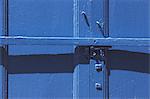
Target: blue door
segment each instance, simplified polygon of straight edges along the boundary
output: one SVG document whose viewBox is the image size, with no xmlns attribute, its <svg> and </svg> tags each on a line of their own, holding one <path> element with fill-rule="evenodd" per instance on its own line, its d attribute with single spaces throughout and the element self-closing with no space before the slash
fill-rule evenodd
<svg viewBox="0 0 150 99">
<path fill-rule="evenodd" d="M 150 74 L 149 59 L 150 51 L 149 47 L 150 37 L 150 32 L 149 28 L 150 24 L 149 12 L 150 0 L 0 0 L 0 5 L 2 5 L 0 9 L 0 87 L 0 99 L 110 99 L 137 99 L 149 99 Z"/>
</svg>

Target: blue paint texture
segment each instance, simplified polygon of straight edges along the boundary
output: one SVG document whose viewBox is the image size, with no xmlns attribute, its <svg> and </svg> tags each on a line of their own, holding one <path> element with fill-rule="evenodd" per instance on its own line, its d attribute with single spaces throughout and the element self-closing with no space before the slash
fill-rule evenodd
<svg viewBox="0 0 150 99">
<path fill-rule="evenodd" d="M 11 70 L 17 71 L 17 73 L 12 72 L 8 75 L 9 79 L 8 86 L 8 98 L 11 99 L 81 99 L 94 99 L 103 98 L 104 91 L 97 91 L 95 88 L 95 83 L 99 82 L 103 84 L 103 72 L 97 73 L 94 66 L 96 62 L 92 60 L 87 64 L 75 64 L 75 62 L 81 60 L 78 58 L 74 58 L 75 47 L 79 44 L 84 45 L 112 45 L 112 47 L 108 53 L 111 56 L 108 56 L 108 62 L 110 66 L 110 72 L 109 93 L 110 99 L 125 99 L 129 98 L 134 99 L 150 99 L 150 66 L 149 61 L 150 47 L 150 0 L 109 0 L 109 24 L 110 38 L 106 39 L 105 40 L 95 21 L 101 22 L 103 19 L 103 0 L 9 0 L 9 36 L 11 36 L 9 40 L 5 37 L 1 36 L 3 34 L 3 7 L 2 0 L 0 0 L 0 48 L 5 44 L 7 40 L 11 43 L 8 48 L 9 56 L 8 61 Z M 3 70 L 4 65 L 2 62 L 2 51 L 0 50 L 0 99 L 3 99 L 4 84 L 3 77 L 4 77 Z M 89 27 L 82 13 L 85 12 L 89 25 Z M 50 72 L 42 72 L 47 70 L 48 68 Z M 44 37 L 40 39 L 37 37 Z M 39 39 L 39 45 L 37 43 Z M 125 44 L 122 47 L 121 44 Z"/>
<path fill-rule="evenodd" d="M 143 38 L 141 37 L 149 38 L 150 36 L 150 32 L 149 28 L 150 26 L 149 11 L 150 1 L 148 0 L 110 0 L 110 33 L 111 37 L 133 37 L 131 38 L 139 37 Z"/>
<path fill-rule="evenodd" d="M 9 87 L 10 85 L 9 92 L 9 99 L 20 99 L 24 98 L 29 99 L 43 99 L 64 98 L 72 98 L 72 74 L 62 73 L 64 74 L 56 74 L 52 73 L 54 74 L 25 74 L 9 75 Z"/>
<path fill-rule="evenodd" d="M 3 70 L 2 60 L 1 53 L 1 49 L 0 51 L 0 87 L 1 85 L 0 90 L 0 99 L 2 99 L 3 89 L 2 85 L 3 87 L 3 77 L 2 72 L 3 74 L 2 70 Z M 2 34 L 2 0 L 0 0 L 0 37 Z M 1 43 L 1 39 L 0 41 Z M 1 44 L 0 46 L 1 48 Z"/>
<path fill-rule="evenodd" d="M 3 87 L 2 88 L 3 84 L 3 80 L 2 69 L 2 67 L 4 66 L 0 65 L 0 87 L 1 85 L 0 90 L 0 98 L 2 99 Z"/>
</svg>

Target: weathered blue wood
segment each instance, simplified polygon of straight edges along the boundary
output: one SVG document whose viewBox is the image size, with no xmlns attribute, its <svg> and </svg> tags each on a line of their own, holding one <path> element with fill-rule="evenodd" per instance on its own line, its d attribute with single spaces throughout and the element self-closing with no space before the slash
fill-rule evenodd
<svg viewBox="0 0 150 99">
<path fill-rule="evenodd" d="M 19 74 L 9 75 L 9 99 L 18 98 L 20 99 L 23 98 L 31 99 L 29 98 L 35 99 L 33 98 L 40 99 L 46 99 L 63 98 L 67 98 L 71 99 L 72 97 L 72 91 L 73 87 L 72 82 L 72 74 L 62 73 L 52 73 L 42 74 L 38 73 L 36 74 Z"/>
<path fill-rule="evenodd" d="M 8 93 L 7 85 L 8 83 L 7 82 L 8 78 L 7 80 L 8 73 L 7 75 L 7 69 L 3 67 L 5 66 L 3 65 L 2 64 L 1 71 L 1 76 L 2 74 L 1 78 L 2 76 L 1 82 L 2 80 L 2 99 L 7 99 L 7 94 L 8 96 L 7 91 Z"/>
<path fill-rule="evenodd" d="M 90 85 L 89 83 L 90 90 L 89 95 L 90 93 L 90 99 L 94 98 L 97 99 L 98 98 L 103 99 L 105 93 L 104 90 L 104 86 L 103 88 L 102 86 L 102 90 L 97 90 L 95 86 L 95 83 L 99 83 L 103 86 L 104 84 L 104 78 L 103 80 L 104 73 L 102 72 L 97 72 L 95 68 L 96 61 L 95 60 L 91 60 L 90 62 L 90 66 L 89 69 L 90 67 L 89 73 Z"/>
<path fill-rule="evenodd" d="M 2 61 L 4 61 L 3 57 L 4 59 L 3 54 L 4 56 L 3 52 L 4 52 L 0 47 L 0 87 L 1 85 L 0 90 L 0 99 L 5 99 L 6 95 L 5 91 L 6 93 L 6 87 L 5 89 L 6 83 L 6 77 L 5 72 L 6 74 L 4 66 L 4 62 Z"/>
<path fill-rule="evenodd" d="M 90 64 L 84 65 L 79 64 L 79 66 L 78 64 L 74 70 L 73 77 L 73 99 L 82 99 L 83 98 L 90 99 L 90 89 L 91 91 L 90 86 Z"/>
<path fill-rule="evenodd" d="M 83 37 L 85 38 L 78 37 L 80 38 L 76 37 L 32 37 L 16 36 L 10 36 L 8 37 L 4 36 L 0 36 L 1 42 L 0 44 L 9 45 L 54 45 L 58 44 L 63 45 L 104 45 L 108 46 L 106 45 L 113 46 L 141 46 L 145 47 L 150 45 L 150 38 L 87 38 Z"/>
<path fill-rule="evenodd" d="M 2 57 L 2 52 L 0 48 L 0 87 L 1 85 L 0 90 L 0 98 L 3 99 L 3 86 L 2 88 L 3 84 L 3 74 L 2 70 L 3 70 Z"/>
<path fill-rule="evenodd" d="M 110 0 L 110 34 L 111 38 L 103 38 L 94 21 L 100 20 L 102 16 L 102 0 L 73 0 L 52 0 L 48 1 L 42 0 L 9 0 L 10 8 L 9 7 L 10 13 L 9 17 L 10 23 L 9 27 L 10 29 L 10 37 L 0 36 L 0 45 L 9 45 L 9 49 L 10 55 L 20 55 L 43 54 L 47 54 L 72 53 L 76 45 L 108 45 L 113 46 L 113 49 L 117 49 L 130 50 L 136 51 L 140 49 L 144 52 L 149 52 L 150 41 L 149 36 L 149 4 L 150 4 L 148 0 Z M 94 61 L 89 65 L 78 65 L 73 74 L 69 73 L 51 74 L 32 74 L 10 75 L 9 90 L 9 98 L 23 98 L 21 97 L 30 98 L 57 98 L 61 97 L 66 98 L 74 96 L 74 99 L 84 97 L 90 98 L 95 97 L 101 98 L 101 93 L 97 92 L 94 87 L 95 81 L 101 80 L 101 75 L 97 74 L 94 70 Z M 149 97 L 148 93 L 149 79 L 149 75 L 147 74 L 134 73 L 128 72 L 124 73 L 121 71 L 112 71 L 110 76 L 111 80 L 110 87 L 111 88 L 110 92 L 111 98 L 138 98 Z M 82 11 L 85 11 L 89 20 L 91 27 L 88 27 L 83 18 L 81 14 Z M 2 31 L 2 19 L 0 19 L 0 28 Z M 1 13 L 2 10 L 0 10 L 0 18 L 2 18 Z M 87 85 L 85 89 L 85 80 Z M 73 5 L 74 3 L 74 9 L 72 11 Z M 73 11 L 74 11 L 74 19 L 73 16 Z M 52 81 L 51 78 L 55 78 Z M 0 35 L 2 32 L 0 30 Z M 61 87 L 57 85 L 62 85 Z"/>
<path fill-rule="evenodd" d="M 5 46 L 1 45 L 0 44 L 0 99 L 6 99 L 7 95 L 7 71 L 4 65 L 5 65 L 4 62 L 4 52 L 2 48 L 1 50 L 1 48 Z M 4 14 L 3 16 L 4 12 L 4 7 L 3 9 L 4 5 L 4 1 L 2 0 L 0 0 L 0 36 L 6 34 L 4 33 L 5 29 L 4 31 L 4 24 L 3 26 L 4 20 Z"/>
<path fill-rule="evenodd" d="M 149 20 L 150 16 L 149 11 L 150 1 L 148 0 L 110 0 L 110 35 L 113 39 L 114 37 L 123 38 L 150 38 L 150 34 L 149 27 L 150 22 Z M 149 80 L 150 74 L 140 73 L 127 71 L 121 70 L 113 70 L 111 71 L 110 80 L 110 98 L 135 98 L 150 98 L 149 91 Z M 149 48 L 150 44 L 148 40 L 148 46 L 146 47 L 143 46 L 139 47 L 129 47 L 125 46 L 121 48 L 121 46 L 115 47 L 113 48 L 116 49 L 120 49 L 137 51 L 137 49 L 147 49 L 147 51 L 142 51 L 145 52 L 150 52 Z M 138 66 L 131 61 L 130 63 L 134 66 Z M 131 58 L 129 57 L 128 57 L 129 59 Z M 121 65 L 126 65 L 124 64 L 123 64 Z M 116 63 L 117 65 L 117 60 Z"/>
<path fill-rule="evenodd" d="M 94 0 L 96 1 L 92 0 L 91 3 L 92 1 L 90 14 L 91 22 L 90 20 L 91 24 L 91 32 L 92 32 L 90 36 L 88 37 L 92 37 L 95 38 L 93 37 L 98 38 L 104 38 L 99 28 L 98 29 L 98 25 L 95 23 L 98 21 L 103 23 L 105 19 L 104 14 L 105 13 L 104 10 L 105 6 L 104 8 L 104 1 L 106 0 Z"/>
<path fill-rule="evenodd" d="M 103 86 L 103 72 L 100 72 L 102 73 L 96 71 L 95 68 L 95 63 L 96 63 L 93 59 L 92 61 L 91 59 L 90 64 L 84 64 L 86 65 L 81 64 L 83 65 L 79 64 L 78 67 L 77 65 L 74 71 L 73 78 L 74 76 L 73 83 L 73 99 L 84 99 L 82 98 L 90 99 L 94 98 L 95 99 L 99 98 L 103 98 L 103 95 L 104 91 L 102 90 L 97 90 L 95 87 L 95 83 L 97 82 L 102 84 Z"/>
<path fill-rule="evenodd" d="M 53 47 L 53 53 L 55 50 L 54 48 L 61 49 L 64 47 L 61 45 L 65 45 L 70 53 L 71 51 L 71 49 L 68 49 L 70 45 L 106 45 L 113 46 L 113 49 L 117 49 L 126 50 L 142 52 L 149 53 L 149 48 L 148 48 L 150 44 L 150 39 L 148 38 L 109 38 L 105 39 L 101 38 L 68 38 L 46 37 L 29 37 L 6 37 L 7 39 L 5 40 L 5 37 L 2 37 L 3 40 L 2 40 L 1 44 L 19 45 L 21 45 L 28 49 L 30 45 L 39 45 L 34 47 L 35 51 L 36 50 L 38 46 L 43 45 L 52 45 L 58 44 L 62 46 Z M 21 50 L 20 47 L 22 46 L 17 46 L 16 45 L 17 49 Z M 60 54 L 61 52 L 61 50 L 57 50 L 59 51 Z M 45 48 L 48 48 L 48 46 L 47 47 L 45 46 Z M 24 52 L 23 50 L 22 48 L 22 52 Z M 45 53 L 47 52 L 45 49 Z M 24 46 L 27 45 L 28 45 L 28 46 Z M 95 41 L 96 39 L 96 43 Z"/>
<path fill-rule="evenodd" d="M 37 0 L 9 0 L 9 33 L 10 31 L 9 35 L 14 36 L 14 35 L 33 36 L 51 36 L 72 37 L 73 35 L 73 28 L 72 30 L 73 24 L 73 0 L 47 0 L 49 1 L 43 0 L 45 1 Z"/>
<path fill-rule="evenodd" d="M 92 23 L 92 16 L 91 11 L 92 6 L 91 6 L 93 2 L 92 0 L 74 0 L 74 22 L 73 20 L 74 28 L 73 26 L 74 32 L 73 31 L 74 37 L 70 38 L 66 38 L 70 41 L 66 41 L 71 44 L 72 44 L 76 47 L 78 45 L 80 45 L 79 42 L 80 41 L 85 39 L 89 37 L 92 37 L 92 26 L 91 21 Z M 90 64 L 80 65 L 82 64 L 77 65 L 74 70 L 73 77 L 73 99 L 81 99 L 100 98 L 96 95 L 95 82 L 96 84 L 95 80 L 97 80 L 93 74 L 94 69 L 92 68 L 94 63 L 92 65 L 90 61 Z M 87 20 L 84 19 L 84 16 L 81 14 L 84 12 L 87 18 Z M 91 40 L 93 41 L 89 43 L 89 45 L 93 45 L 90 43 L 94 43 L 94 40 Z M 87 26 L 87 22 L 85 21 L 88 21 L 89 24 Z M 86 44 L 84 45 L 88 45 L 86 41 Z M 64 40 L 60 41 L 63 42 Z M 86 40 L 89 41 L 89 39 Z M 82 42 L 81 46 L 83 44 Z M 72 43 L 70 42 L 73 41 Z M 82 39 L 80 39 L 81 37 Z M 75 43 L 74 41 L 75 39 Z M 97 76 L 96 77 L 97 79 Z M 102 95 L 102 92 L 101 93 Z"/>
<path fill-rule="evenodd" d="M 109 23 L 110 29 L 110 35 L 111 37 L 124 38 L 150 38 L 150 29 L 149 31 L 150 24 L 149 17 L 150 19 L 149 11 L 150 1 L 148 0 L 108 0 L 110 1 L 109 6 L 110 4 L 109 14 L 110 12 L 109 16 L 110 24 Z"/>
<path fill-rule="evenodd" d="M 3 84 L 2 75 L 2 71 L 1 71 L 3 66 L 1 64 L 0 66 L 0 86 L 4 86 L 1 84 Z M 3 89 L 4 88 L 0 87 L 0 98 L 3 99 L 2 96 L 3 98 Z"/>
<path fill-rule="evenodd" d="M 9 0 L 9 35 L 14 36 L 20 35 L 27 36 L 50 36 L 59 37 L 57 36 L 64 37 L 72 37 L 73 29 L 72 27 L 73 23 L 72 24 L 73 16 L 73 1 L 71 0 L 17 0 Z M 72 84 L 73 78 L 72 73 L 67 73 L 63 72 L 65 73 L 53 73 L 39 74 L 41 73 L 35 74 L 34 73 L 28 74 L 10 74 L 9 77 L 9 99 L 17 98 L 21 99 L 22 98 L 31 99 L 35 98 L 36 99 L 41 99 L 46 98 L 44 99 L 63 98 L 72 98 L 73 82 Z M 73 46 L 63 45 L 58 45 L 53 45 L 18 45 L 9 45 L 9 55 L 18 55 L 47 54 L 52 54 L 69 53 L 73 53 Z M 54 65 L 50 64 L 48 65 L 51 67 Z"/>
<path fill-rule="evenodd" d="M 121 70 L 113 70 L 111 71 L 110 80 L 110 98 L 117 98 L 121 99 L 130 98 L 134 99 L 135 98 L 140 98 L 143 99 L 141 98 L 149 99 L 150 97 L 149 90 L 150 80 L 149 82 L 150 76 L 150 74 L 134 72 L 127 71 Z"/>
<path fill-rule="evenodd" d="M 1 85 L 0 90 L 0 99 L 4 99 L 4 88 L 3 90 L 4 84 L 4 80 L 3 76 L 4 78 L 3 72 L 4 68 L 3 70 L 3 65 L 0 65 L 0 87 Z"/>
<path fill-rule="evenodd" d="M 0 49 L 0 87 L 1 85 L 0 90 L 0 98 L 3 99 L 3 86 L 2 88 L 3 84 L 3 73 L 2 75 L 3 71 L 2 73 L 3 68 L 2 61 L 2 53 Z M 2 0 L 0 0 L 0 8 L 1 6 L 0 11 L 0 37 L 2 34 L 2 8 L 1 10 L 2 6 Z M 0 40 L 0 42 L 1 42 L 1 41 Z"/>
</svg>

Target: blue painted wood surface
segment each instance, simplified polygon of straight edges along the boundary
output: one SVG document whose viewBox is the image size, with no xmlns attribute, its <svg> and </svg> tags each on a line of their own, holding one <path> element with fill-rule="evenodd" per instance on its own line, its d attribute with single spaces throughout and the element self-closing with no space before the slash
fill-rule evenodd
<svg viewBox="0 0 150 99">
<path fill-rule="evenodd" d="M 85 41 L 80 43 L 87 45 L 89 41 L 89 45 L 93 44 L 95 38 L 101 39 L 97 45 L 102 44 L 107 44 L 107 42 L 111 45 L 120 44 L 118 38 L 125 39 L 123 41 L 126 45 L 131 44 L 131 46 L 113 46 L 112 50 L 124 50 L 128 51 L 148 53 L 150 52 L 149 45 L 150 30 L 149 29 L 150 23 L 149 18 L 150 16 L 148 12 L 149 11 L 150 1 L 148 0 L 110 0 L 110 35 L 113 40 L 111 41 L 101 42 L 103 41 L 103 37 L 100 32 L 95 23 L 98 20 L 102 20 L 102 0 L 9 0 L 9 35 L 14 36 L 20 36 L 41 37 L 68 37 L 71 39 L 64 41 L 72 44 L 63 45 L 61 41 L 56 41 L 61 44 L 55 44 L 55 40 L 52 45 L 43 44 L 52 41 L 46 40 L 48 41 L 41 40 L 41 42 L 37 41 L 36 43 L 43 43 L 39 45 L 27 45 L 23 44 L 19 45 L 19 42 L 25 39 L 19 39 L 15 41 L 11 40 L 10 39 L 10 43 L 18 43 L 18 45 L 9 45 L 9 55 L 16 55 L 51 54 L 56 54 L 73 53 L 75 47 L 74 42 L 78 42 L 79 40 L 72 42 L 71 36 L 72 37 L 80 38 L 87 37 Z M 102 98 L 103 92 L 97 92 L 94 85 L 96 81 L 101 81 L 101 75 L 97 74 L 94 69 L 94 63 L 93 60 L 90 64 L 80 65 L 82 64 L 77 65 L 73 73 L 47 73 L 43 74 L 39 73 L 33 74 L 9 74 L 9 99 L 19 99 L 23 98 L 30 99 L 40 99 L 47 98 L 45 99 L 58 98 L 72 98 L 77 99 L 81 98 L 86 97 L 86 99 L 91 98 Z M 149 73 L 144 73 L 122 70 L 112 70 L 110 77 L 110 98 L 149 98 Z M 89 20 L 91 27 L 87 27 L 86 23 L 81 14 L 82 11 L 85 11 Z M 0 5 L 0 35 L 2 35 L 2 8 Z M 4 84 L 3 83 L 2 74 L 3 69 L 0 67 L 0 85 Z M 131 63 L 134 61 L 129 61 L 130 66 L 134 67 L 136 63 Z M 0 44 L 4 44 L 8 42 L 1 40 L 0 39 Z M 2 97 L 2 87 L 0 87 L 0 97 Z M 142 47 L 137 41 L 143 43 Z M 124 66 L 125 65 L 118 62 L 117 64 Z M 138 47 L 132 46 L 135 44 L 139 45 Z M 2 5 L 2 0 L 0 0 L 0 4 Z M 126 38 L 131 39 L 127 41 Z M 50 63 L 49 65 L 51 68 L 52 66 Z M 91 40 L 87 39 L 91 37 Z M 116 59 L 118 57 L 113 57 Z M 30 39 L 29 42 L 26 43 L 30 43 Z M 3 37 L 0 38 L 4 39 Z M 144 40 L 145 42 L 141 41 Z"/>
<path fill-rule="evenodd" d="M 3 67 L 4 66 L 0 65 L 0 87 L 1 85 L 0 90 L 0 98 L 2 99 L 3 97 L 3 86 L 2 88 L 3 84 L 3 73 L 2 75 L 3 71 L 2 73 Z"/>
</svg>

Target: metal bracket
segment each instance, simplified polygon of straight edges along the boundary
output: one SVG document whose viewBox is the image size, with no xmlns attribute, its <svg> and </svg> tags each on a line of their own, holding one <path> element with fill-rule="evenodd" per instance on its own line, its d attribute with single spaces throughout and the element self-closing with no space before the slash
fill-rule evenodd
<svg viewBox="0 0 150 99">
<path fill-rule="evenodd" d="M 90 49 L 90 55 L 91 59 L 94 59 L 96 61 L 95 68 L 97 72 L 102 72 L 103 76 L 103 84 L 102 82 L 100 83 L 101 82 L 96 82 L 95 85 L 96 90 L 103 90 L 103 98 L 105 99 L 109 99 L 109 78 L 110 70 L 107 64 L 107 52 L 110 47 L 111 46 L 91 46 Z"/>
<path fill-rule="evenodd" d="M 105 57 L 105 51 L 106 51 L 110 48 L 112 47 L 110 46 L 77 46 L 75 49 L 75 58 L 77 58 L 76 61 L 77 59 L 79 64 L 85 64 L 83 63 L 89 64 L 90 63 L 90 59 L 92 59 L 96 61 L 98 63 L 99 61 L 103 61 L 106 60 Z"/>
<path fill-rule="evenodd" d="M 99 73 L 101 72 L 103 76 L 102 75 L 103 80 L 102 81 L 104 82 L 97 82 L 96 80 L 95 85 L 95 89 L 98 91 L 103 91 L 103 98 L 105 99 L 109 99 L 109 75 L 110 70 L 107 64 L 107 52 L 110 47 L 111 46 L 78 46 L 75 50 L 76 53 L 74 54 L 78 56 L 77 58 L 79 58 L 76 60 L 80 61 L 77 63 L 84 63 L 82 62 L 86 60 L 86 63 L 90 63 L 90 61 L 91 59 L 96 61 L 95 66 L 96 72 Z"/>
<path fill-rule="evenodd" d="M 92 59 L 96 61 L 96 64 L 100 64 L 102 60 L 104 63 L 105 65 L 106 63 L 106 67 L 108 71 L 108 75 L 110 75 L 110 68 L 108 64 L 107 66 L 107 52 L 110 47 L 111 49 L 111 46 L 90 46 L 90 59 Z M 94 67 L 97 68 L 101 68 L 99 67 Z"/>
</svg>

